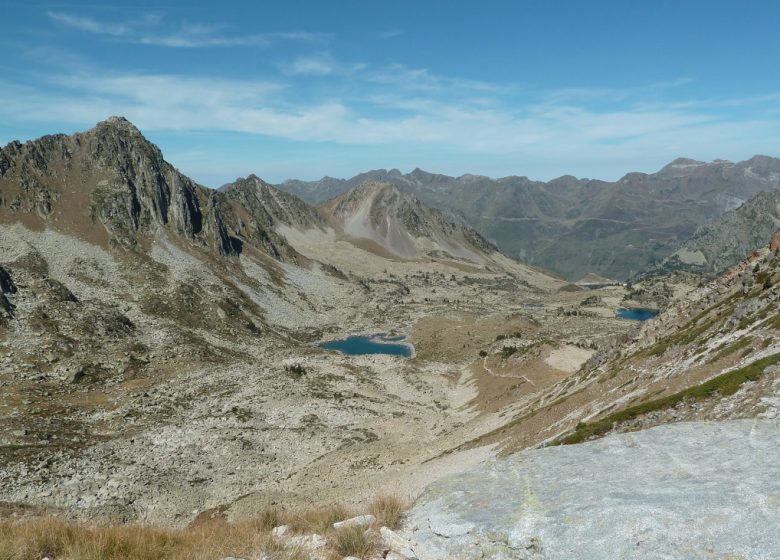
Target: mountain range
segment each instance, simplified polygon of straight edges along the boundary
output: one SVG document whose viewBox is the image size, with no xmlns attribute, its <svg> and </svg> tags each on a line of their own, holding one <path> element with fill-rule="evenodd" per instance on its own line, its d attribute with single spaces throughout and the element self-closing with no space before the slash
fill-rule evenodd
<svg viewBox="0 0 780 560">
<path fill-rule="evenodd" d="M 366 181 L 383 181 L 396 185 L 401 191 L 414 193 L 426 204 L 450 213 L 472 226 L 509 256 L 557 272 L 573 282 L 591 272 L 619 280 L 625 280 L 660 264 L 694 235 L 698 228 L 738 207 L 756 195 L 780 187 L 780 159 L 757 156 L 740 163 L 717 160 L 709 163 L 683 158 L 677 159 L 656 173 L 630 173 L 614 182 L 563 176 L 548 182 L 533 181 L 525 177 L 513 176 L 496 179 L 474 175 L 455 177 L 429 173 L 419 169 L 405 175 L 396 169 L 371 171 L 348 179 L 325 178 L 311 182 L 288 180 L 277 186 L 310 202 L 322 202 Z"/>
<path fill-rule="evenodd" d="M 450 440 L 440 432 L 441 409 L 452 384 L 433 355 L 474 354 L 465 341 L 446 351 L 437 350 L 438 328 L 415 325 L 423 315 L 500 307 L 555 293 L 565 282 L 507 258 L 472 229 L 386 183 L 367 183 L 324 205 L 313 206 L 250 175 L 215 192 L 180 173 L 140 131 L 124 118 L 111 118 L 84 132 L 11 143 L 0 149 L 0 395 L 0 503 L 44 504 L 89 516 L 113 516 L 170 522 L 213 507 L 258 508 L 268 496 L 283 496 L 286 503 L 309 503 L 315 495 L 323 502 L 366 485 L 380 488 L 391 476 L 409 480 L 419 462 L 398 458 L 428 454 L 431 442 Z M 417 362 L 386 361 L 378 368 L 372 356 L 360 361 L 318 348 L 324 338 L 379 332 L 411 333 L 417 328 L 432 341 L 415 343 Z M 389 475 L 384 466 L 403 460 Z"/>
<path fill-rule="evenodd" d="M 501 481 L 525 480 L 524 454 L 504 463 L 500 457 L 530 448 L 566 445 L 675 422 L 750 419 L 776 430 L 780 385 L 780 239 L 773 159 L 757 158 L 741 164 L 677 161 L 657 174 L 629 176 L 617 184 L 565 178 L 539 185 L 496 187 L 493 180 L 384 172 L 314 205 L 251 175 L 212 191 L 180 173 L 137 128 L 123 118 L 111 118 L 84 132 L 9 143 L 0 155 L 0 511 L 53 513 L 68 517 L 178 525 L 252 517 L 279 507 L 289 509 L 344 502 L 359 504 L 376 492 L 424 497 L 417 506 L 446 512 L 410 512 L 409 544 L 463 536 L 482 554 L 544 551 L 555 523 L 544 512 L 549 503 L 516 505 L 502 484 L 488 492 L 501 523 L 483 517 L 480 508 L 462 508 L 462 495 L 478 496 Z M 694 231 L 667 266 L 696 265 L 692 284 L 663 290 L 667 304 L 657 317 L 641 323 L 620 319 L 616 311 L 640 306 L 654 286 L 641 280 L 629 288 L 590 272 L 583 288 L 509 257 L 454 210 L 433 208 L 425 197 L 448 197 L 454 184 L 464 196 L 482 192 L 482 206 L 501 216 L 504 205 L 524 198 L 531 223 L 548 223 L 535 238 L 540 245 L 557 218 L 572 225 L 565 239 L 594 221 L 582 217 L 610 207 L 614 221 L 628 222 L 627 207 L 646 220 L 654 212 L 665 219 L 668 244 L 701 217 L 717 214 L 714 221 Z M 405 345 L 411 356 L 330 352 L 323 343 L 367 338 Z M 621 449 L 618 454 L 644 461 L 628 434 L 579 449 Z M 686 439 L 716 468 L 728 452 L 718 445 L 718 427 L 708 437 L 719 456 L 692 435 Z M 662 477 L 649 488 L 640 487 L 640 503 L 666 491 L 667 455 L 654 451 Z M 489 528 L 467 538 L 450 520 L 473 516 Z M 595 457 L 577 449 L 558 453 L 581 481 L 581 458 Z M 541 519 L 542 530 L 526 523 L 509 539 L 504 520 Z M 311 541 L 297 529 L 272 541 L 276 547 Z M 555 462 L 538 464 L 538 473 L 554 473 Z M 606 237 L 611 244 L 629 235 L 630 229 Z M 600 490 L 592 503 L 611 507 Z M 713 478 L 699 480 L 710 496 Z M 635 533 L 621 539 L 634 551 Z M 594 196 L 575 207 L 584 190 Z"/>
</svg>

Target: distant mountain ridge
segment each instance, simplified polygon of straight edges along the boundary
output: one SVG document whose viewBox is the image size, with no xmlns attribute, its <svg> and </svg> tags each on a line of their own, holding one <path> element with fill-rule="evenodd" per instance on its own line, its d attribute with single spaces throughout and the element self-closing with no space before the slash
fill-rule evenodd
<svg viewBox="0 0 780 560">
<path fill-rule="evenodd" d="M 396 169 L 368 171 L 349 179 L 326 178 L 310 182 L 290 180 L 277 186 L 315 204 L 332 198 L 366 181 L 389 182 L 405 192 L 414 193 L 426 204 L 458 216 L 512 257 L 555 271 L 573 281 L 591 272 L 620 280 L 624 280 L 661 262 L 692 236 L 700 226 L 739 206 L 760 192 L 780 187 L 780 159 L 763 156 L 756 156 L 739 164 L 717 159 L 709 163 L 683 158 L 676 159 L 656 173 L 629 173 L 616 182 L 577 178 L 567 175 L 546 182 L 534 181 L 522 176 L 512 176 L 496 179 L 477 175 L 447 176 L 417 169 L 405 174 Z"/>
</svg>

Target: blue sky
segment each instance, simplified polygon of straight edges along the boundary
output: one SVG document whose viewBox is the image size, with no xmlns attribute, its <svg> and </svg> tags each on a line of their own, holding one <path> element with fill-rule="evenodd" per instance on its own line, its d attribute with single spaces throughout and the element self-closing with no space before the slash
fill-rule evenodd
<svg viewBox="0 0 780 560">
<path fill-rule="evenodd" d="M 447 174 L 522 175 L 545 180 L 564 174 L 612 179 L 634 170 L 653 172 L 676 157 L 744 159 L 758 153 L 780 156 L 780 75 L 778 71 L 780 3 L 708 1 L 434 1 L 138 2 L 57 2 L 2 0 L 3 30 L 0 39 L 0 144 L 50 133 L 84 130 L 111 115 L 125 115 L 162 149 L 168 160 L 198 181 L 212 187 L 253 172 L 274 183 L 287 178 L 347 177 L 374 168 L 424 169 Z"/>
</svg>

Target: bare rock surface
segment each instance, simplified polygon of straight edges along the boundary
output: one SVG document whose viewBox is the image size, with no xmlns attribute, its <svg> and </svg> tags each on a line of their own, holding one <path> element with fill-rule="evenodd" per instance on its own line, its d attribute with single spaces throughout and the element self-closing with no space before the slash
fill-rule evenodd
<svg viewBox="0 0 780 560">
<path fill-rule="evenodd" d="M 339 529 L 357 526 L 369 526 L 377 521 L 374 515 L 369 514 L 365 514 L 367 515 L 362 515 L 334 523 L 333 526 L 334 529 Z"/>
<path fill-rule="evenodd" d="M 518 453 L 461 475 L 448 477 L 430 486 L 410 511 L 405 532 L 420 560 L 441 558 L 612 559 L 616 558 L 761 559 L 780 558 L 780 463 L 776 460 L 780 438 L 780 423 L 773 421 L 738 420 L 718 423 L 696 422 L 672 424 L 638 432 L 615 435 L 584 444 L 546 448 Z"/>
</svg>

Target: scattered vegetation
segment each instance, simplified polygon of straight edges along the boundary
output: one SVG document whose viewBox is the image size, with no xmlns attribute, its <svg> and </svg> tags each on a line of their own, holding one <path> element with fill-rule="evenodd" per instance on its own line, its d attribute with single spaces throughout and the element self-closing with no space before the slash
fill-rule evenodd
<svg viewBox="0 0 780 560">
<path fill-rule="evenodd" d="M 501 356 L 503 359 L 507 359 L 518 351 L 517 347 L 513 346 L 504 346 L 500 352 Z"/>
<path fill-rule="evenodd" d="M 714 356 L 710 359 L 710 363 L 716 362 L 726 357 L 743 348 L 745 348 L 752 344 L 753 340 L 753 336 L 747 336 L 737 340 L 737 341 L 730 344 L 725 343 L 717 348 Z"/>
<path fill-rule="evenodd" d="M 299 513 L 288 514 L 285 523 L 289 525 L 295 531 L 301 533 L 314 533 L 323 534 L 329 531 L 334 523 L 351 517 L 355 514 L 341 504 L 335 504 L 329 506 L 320 508 L 307 510 Z"/>
<path fill-rule="evenodd" d="M 294 379 L 299 379 L 308 373 L 306 369 L 302 364 L 297 363 L 293 364 L 288 364 L 284 366 L 284 369 L 287 374 Z"/>
<path fill-rule="evenodd" d="M 285 547 L 283 540 L 271 536 L 271 529 L 281 525 L 289 525 L 293 533 L 302 534 L 317 533 L 326 537 L 330 554 L 334 557 L 352 556 L 366 558 L 376 554 L 380 543 L 376 530 L 383 525 L 397 530 L 401 523 L 409 502 L 395 496 L 382 494 L 377 496 L 366 509 L 354 511 L 342 505 L 334 505 L 297 512 L 272 507 L 264 510 L 257 517 L 244 521 L 229 523 L 221 516 L 195 521 L 187 528 L 169 529 L 132 525 L 97 526 L 75 523 L 51 517 L 35 517 L 13 520 L 0 520 L 0 560 L 39 560 L 46 557 L 80 560 L 211 560 L 228 557 L 266 557 L 281 560 L 302 560 L 310 556 L 297 547 Z M 378 520 L 368 533 L 365 527 L 352 527 L 336 530 L 331 526 L 335 523 L 368 511 Z"/>
<path fill-rule="evenodd" d="M 744 382 L 755 380 L 760 377 L 766 367 L 780 363 L 780 353 L 758 360 L 742 368 L 722 374 L 704 383 L 665 397 L 630 407 L 613 413 L 592 423 L 579 423 L 572 434 L 557 441 L 558 444 L 575 444 L 603 435 L 611 430 L 616 425 L 636 418 L 653 411 L 668 409 L 683 401 L 695 401 L 707 398 L 717 393 L 725 397 L 736 393 Z"/>
<path fill-rule="evenodd" d="M 372 532 L 367 532 L 365 528 L 361 526 L 351 526 L 334 531 L 329 539 L 329 543 L 338 558 L 348 556 L 360 558 L 366 558 L 376 551 L 378 543 L 376 533 Z"/>
<path fill-rule="evenodd" d="M 770 271 L 762 271 L 756 275 L 755 283 L 762 286 L 762 290 L 765 290 L 771 288 L 773 284 Z"/>
<path fill-rule="evenodd" d="M 214 522 L 184 529 L 165 529 L 136 526 L 119 526 L 101 527 L 80 525 L 53 518 L 42 518 L 19 521 L 0 521 L 0 560 L 39 560 L 43 558 L 68 558 L 82 560 L 210 560 L 223 557 L 270 553 L 276 558 L 287 560 L 297 560 L 304 557 L 297 551 L 284 549 L 267 531 L 259 531 L 254 521 L 233 524 Z"/>
<path fill-rule="evenodd" d="M 601 296 L 596 295 L 592 295 L 582 300 L 579 305 L 582 307 L 593 306 L 601 304 L 602 300 Z"/>
<path fill-rule="evenodd" d="M 516 331 L 516 332 L 508 334 L 498 334 L 495 339 L 495 341 L 501 341 L 510 338 L 522 338 L 522 332 L 520 331 Z"/>
<path fill-rule="evenodd" d="M 778 313 L 767 321 L 766 321 L 765 325 L 770 328 L 773 329 L 780 330 L 780 313 Z"/>
<path fill-rule="evenodd" d="M 378 494 L 370 505 L 368 511 L 376 517 L 378 526 L 385 526 L 391 529 L 399 529 L 402 523 L 404 514 L 409 507 L 409 502 L 392 494 Z"/>
<path fill-rule="evenodd" d="M 644 354 L 648 356 L 659 356 L 664 354 L 669 348 L 688 344 L 700 338 L 701 335 L 712 327 L 716 323 L 717 317 L 704 322 L 700 325 L 696 325 L 696 321 L 703 315 L 700 315 L 688 322 L 677 332 L 660 340 L 654 345 L 640 352 L 640 354 Z"/>
</svg>

